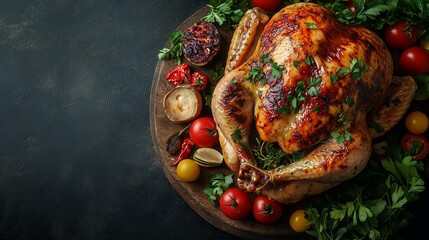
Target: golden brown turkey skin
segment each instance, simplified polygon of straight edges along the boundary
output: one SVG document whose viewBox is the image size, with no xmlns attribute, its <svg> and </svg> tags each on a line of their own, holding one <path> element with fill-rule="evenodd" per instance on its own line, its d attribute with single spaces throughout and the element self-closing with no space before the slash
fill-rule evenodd
<svg viewBox="0 0 429 240">
<path fill-rule="evenodd" d="M 239 166 L 229 167 L 234 170 L 239 169 L 238 180 L 239 186 L 247 190 L 265 194 L 285 203 L 297 201 L 309 195 L 318 193 L 354 176 L 362 170 L 368 161 L 371 150 L 371 139 L 366 121 L 367 114 L 375 103 L 384 96 L 391 82 L 393 70 L 393 63 L 389 52 L 381 39 L 373 33 L 363 27 L 343 25 L 337 21 L 330 11 L 316 4 L 302 3 L 287 6 L 274 15 L 265 27 L 253 54 L 245 63 L 226 74 L 217 85 L 212 97 L 212 113 L 225 140 L 237 154 Z M 269 142 L 277 142 L 285 152 L 291 154 L 302 150 L 307 154 L 304 158 L 276 172 L 264 171 L 257 168 L 250 149 L 249 136 L 254 125 L 262 141 Z M 330 136 L 333 132 L 344 135 L 346 131 L 350 138 L 340 142 Z M 298 186 L 309 189 L 308 191 L 297 190 Z"/>
<path fill-rule="evenodd" d="M 255 85 L 253 91 L 262 93 L 256 109 L 256 127 L 262 140 L 270 142 L 278 142 L 286 153 L 304 150 L 325 138 L 342 123 L 337 120 L 341 114 L 345 114 L 348 121 L 352 121 L 358 111 L 367 111 L 386 91 L 392 78 L 393 66 L 390 55 L 382 40 L 373 33 L 363 27 L 351 27 L 339 23 L 329 11 L 317 5 L 307 4 L 298 4 L 285 8 L 275 15 L 267 25 L 261 38 L 260 47 L 253 57 L 254 62 L 266 53 L 276 63 L 284 65 L 286 70 L 282 75 L 282 79 L 276 79 L 272 76 L 271 65 L 266 63 L 263 67 L 267 85 Z M 338 75 L 337 71 L 341 68 L 350 69 L 350 63 L 354 59 L 362 61 L 369 68 L 366 72 L 362 70 L 361 80 L 356 80 L 346 75 L 332 85 L 331 76 Z M 298 98 L 297 86 L 304 81 L 306 87 L 302 92 L 304 100 L 298 102 L 295 112 L 291 114 L 281 114 L 278 109 L 291 107 L 290 97 Z M 321 78 L 321 83 L 318 87 L 319 96 L 308 96 L 308 81 L 310 79 Z M 347 104 L 346 99 L 352 99 L 355 104 Z M 246 64 L 252 64 L 251 60 Z"/>
</svg>

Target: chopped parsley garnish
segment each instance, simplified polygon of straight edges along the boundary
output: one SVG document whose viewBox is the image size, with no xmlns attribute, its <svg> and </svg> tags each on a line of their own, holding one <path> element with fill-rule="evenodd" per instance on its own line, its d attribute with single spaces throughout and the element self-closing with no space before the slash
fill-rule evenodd
<svg viewBox="0 0 429 240">
<path fill-rule="evenodd" d="M 238 142 L 242 139 L 242 135 L 240 134 L 242 134 L 240 129 L 236 129 L 231 135 L 232 139 L 234 142 Z"/>
<path fill-rule="evenodd" d="M 248 78 L 251 83 L 260 82 L 266 82 L 263 80 L 263 76 L 262 69 L 261 67 L 252 67 L 248 74 L 247 78 Z"/>
<path fill-rule="evenodd" d="M 330 133 L 331 137 L 332 137 L 337 140 L 337 143 L 340 144 L 344 143 L 345 141 L 349 141 L 351 140 L 351 136 L 349 132 L 346 130 L 342 133 L 335 132 L 335 131 Z"/>
<path fill-rule="evenodd" d="M 361 80 L 363 72 L 367 72 L 369 69 L 368 67 L 363 60 L 363 59 L 358 60 L 355 58 L 353 58 L 350 63 L 350 77 L 355 80 Z"/>
<path fill-rule="evenodd" d="M 270 60 L 268 53 L 267 53 L 263 55 L 262 54 L 261 61 L 263 64 L 273 61 L 272 60 L 271 58 Z"/>
<path fill-rule="evenodd" d="M 274 79 L 280 79 L 282 75 L 282 72 L 285 71 L 285 67 L 282 65 L 280 65 L 272 60 L 269 56 L 268 54 L 263 54 L 258 64 L 263 63 L 261 64 L 271 63 L 271 73 Z M 250 69 L 250 70 L 247 77 L 251 83 L 253 83 L 257 82 L 261 84 L 265 84 L 264 74 L 263 71 L 262 66 L 255 66 Z"/>
<path fill-rule="evenodd" d="M 306 60 L 305 58 L 305 62 L 307 65 L 311 65 L 311 61 L 312 61 L 310 57 L 311 56 L 307 56 Z"/>
<path fill-rule="evenodd" d="M 282 108 L 278 108 L 278 112 L 281 114 L 285 115 L 286 114 L 290 114 L 291 112 L 290 108 L 288 107 L 280 107 Z"/>
<path fill-rule="evenodd" d="M 307 22 L 305 22 L 305 24 L 308 28 L 313 29 L 317 29 L 317 27 L 315 23 Z"/>
<path fill-rule="evenodd" d="M 300 62 L 296 60 L 293 60 L 293 66 L 297 69 L 299 69 L 299 64 Z"/>
<path fill-rule="evenodd" d="M 354 101 L 352 97 L 353 96 L 346 96 L 346 102 L 349 107 L 352 107 L 354 105 Z"/>
<path fill-rule="evenodd" d="M 331 74 L 330 77 L 331 84 L 335 84 L 339 79 L 339 76 L 334 74 Z"/>
<path fill-rule="evenodd" d="M 282 65 L 279 65 L 275 62 L 273 62 L 271 66 L 271 71 L 272 75 L 275 79 L 279 79 L 281 77 L 282 73 L 285 69 L 286 68 Z"/>
<path fill-rule="evenodd" d="M 308 79 L 308 83 L 309 89 L 308 87 L 307 94 L 310 96 L 317 96 L 319 95 L 319 91 L 318 91 L 317 87 L 319 87 L 322 82 L 322 79 L 320 77 L 316 77 L 316 78 L 311 77 Z"/>
<path fill-rule="evenodd" d="M 349 69 L 345 68 L 339 68 L 336 73 L 342 76 L 345 76 L 350 72 Z"/>
<path fill-rule="evenodd" d="M 353 79 L 357 81 L 361 80 L 363 72 L 367 72 L 369 69 L 362 59 L 358 60 L 354 57 L 350 62 L 350 68 L 339 68 L 336 72 L 336 74 L 331 74 L 330 79 L 332 84 L 336 83 L 339 79 L 344 77 L 348 75 Z"/>
<path fill-rule="evenodd" d="M 317 106 L 313 108 L 313 112 L 318 113 L 319 113 L 320 109 L 320 108 L 321 107 Z"/>
</svg>

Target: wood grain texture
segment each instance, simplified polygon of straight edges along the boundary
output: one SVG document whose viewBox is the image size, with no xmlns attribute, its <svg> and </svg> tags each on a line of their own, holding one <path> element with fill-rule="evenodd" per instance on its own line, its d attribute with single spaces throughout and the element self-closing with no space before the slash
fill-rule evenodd
<svg viewBox="0 0 429 240">
<path fill-rule="evenodd" d="M 167 61 L 159 61 L 156 68 L 152 85 L 151 96 L 151 128 L 155 151 L 159 157 L 160 164 L 167 178 L 173 187 L 188 204 L 195 211 L 207 221 L 216 227 L 235 236 L 247 239 L 282 239 L 286 236 L 290 239 L 304 239 L 309 237 L 296 233 L 289 227 L 289 214 L 293 211 L 287 210 L 285 215 L 281 221 L 273 225 L 266 225 L 258 223 L 250 216 L 244 220 L 238 221 L 232 220 L 224 216 L 220 209 L 213 206 L 203 192 L 204 187 L 207 185 L 209 177 L 220 172 L 226 175 L 232 173 L 223 162 L 221 166 L 213 168 L 202 168 L 202 172 L 200 177 L 196 182 L 188 183 L 181 181 L 177 176 L 174 168 L 169 166 L 175 156 L 170 156 L 166 150 L 166 144 L 169 137 L 183 129 L 188 124 L 176 124 L 170 121 L 166 116 L 163 108 L 162 101 L 166 93 L 174 87 L 165 80 L 166 74 L 176 66 L 173 60 Z M 217 63 L 224 65 L 232 33 L 223 30 L 219 28 L 222 36 L 221 51 L 208 66 L 200 68 L 190 65 L 193 71 L 200 71 L 204 73 L 208 76 L 211 76 L 209 70 Z M 208 12 L 207 8 L 202 8 L 182 23 L 178 29 L 183 31 L 197 21 Z M 206 106 L 200 116 L 211 115 L 209 108 Z M 210 82 L 211 86 L 216 83 Z"/>
</svg>

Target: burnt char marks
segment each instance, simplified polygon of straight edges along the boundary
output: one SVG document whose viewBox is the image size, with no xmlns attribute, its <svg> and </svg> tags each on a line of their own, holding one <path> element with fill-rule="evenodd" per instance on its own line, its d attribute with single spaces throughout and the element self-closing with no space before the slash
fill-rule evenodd
<svg viewBox="0 0 429 240">
<path fill-rule="evenodd" d="M 261 52 L 265 53 L 266 52 L 270 52 L 276 48 L 279 36 L 290 36 L 295 32 L 299 30 L 299 25 L 296 19 L 291 19 L 286 15 L 281 15 L 277 20 L 273 21 L 269 26 L 267 25 L 264 31 L 264 33 L 261 39 Z"/>
<path fill-rule="evenodd" d="M 270 78 L 268 82 L 269 86 L 270 86 L 266 94 L 262 99 L 262 105 L 263 109 L 267 112 L 269 121 L 272 121 L 277 118 L 281 117 L 281 115 L 278 110 L 289 105 L 287 98 L 291 93 L 292 92 L 285 92 L 284 85 L 284 81 L 281 79 L 276 79 Z"/>
<path fill-rule="evenodd" d="M 248 93 L 241 85 L 231 83 L 227 85 L 226 84 L 225 89 L 222 93 L 221 104 L 227 115 L 234 118 L 237 122 L 241 124 L 245 123 L 248 117 L 248 113 L 243 113 L 242 110 L 245 103 L 246 102 L 244 98 L 245 98 Z"/>
</svg>

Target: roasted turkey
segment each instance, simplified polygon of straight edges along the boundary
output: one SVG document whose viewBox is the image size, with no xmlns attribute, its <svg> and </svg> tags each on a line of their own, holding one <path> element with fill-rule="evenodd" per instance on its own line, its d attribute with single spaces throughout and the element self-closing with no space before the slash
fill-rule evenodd
<svg viewBox="0 0 429 240">
<path fill-rule="evenodd" d="M 250 10 L 243 18 L 232 40 L 231 49 L 235 45 L 242 47 L 230 50 L 226 66 L 227 72 L 217 85 L 213 94 L 211 108 L 220 133 L 220 141 L 226 164 L 238 174 L 237 182 L 240 188 L 259 194 L 263 194 L 286 204 L 296 202 L 308 196 L 320 193 L 356 175 L 364 169 L 370 157 L 372 148 L 372 139 L 391 129 L 402 117 L 411 102 L 416 87 L 412 78 L 407 77 L 401 78 L 393 77 L 393 65 L 391 56 L 383 41 L 375 34 L 364 27 L 345 25 L 339 22 L 330 11 L 316 4 L 300 3 L 287 6 L 278 12 L 268 21 L 267 15 L 257 8 Z M 257 165 L 251 149 L 251 137 L 252 131 L 256 132 L 262 141 L 277 143 L 286 154 L 303 153 L 305 157 L 278 170 L 262 170 Z M 395 109 L 382 104 L 388 96 L 401 96 L 401 105 Z M 257 26 L 265 25 L 259 38 L 255 39 L 255 46 L 252 50 L 250 40 L 257 31 Z M 381 132 L 368 129 L 369 122 L 375 122 L 384 127 Z M 250 55 L 245 52 L 250 50 L 254 52 Z M 242 58 L 246 54 L 251 57 Z"/>
</svg>

